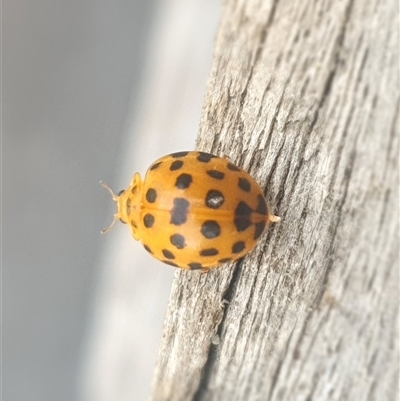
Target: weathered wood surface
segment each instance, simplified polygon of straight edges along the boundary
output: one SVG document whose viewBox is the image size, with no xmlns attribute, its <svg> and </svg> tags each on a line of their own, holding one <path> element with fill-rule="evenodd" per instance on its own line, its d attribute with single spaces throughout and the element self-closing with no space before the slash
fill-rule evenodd
<svg viewBox="0 0 400 401">
<path fill-rule="evenodd" d="M 250 172 L 264 188 L 274 213 L 282 217 L 282 222 L 269 230 L 253 253 L 242 261 L 203 275 L 196 272 L 176 271 L 157 363 L 151 399 L 157 401 L 330 400 L 396 400 L 398 395 L 399 229 L 398 196 L 399 106 L 398 47 L 398 6 L 396 0 L 296 1 L 229 0 L 224 3 L 201 124 L 197 148 L 229 157 Z"/>
</svg>

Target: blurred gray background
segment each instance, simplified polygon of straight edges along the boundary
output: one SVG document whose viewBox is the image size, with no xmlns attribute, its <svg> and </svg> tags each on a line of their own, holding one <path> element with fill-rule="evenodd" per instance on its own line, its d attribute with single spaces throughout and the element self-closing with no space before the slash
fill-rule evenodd
<svg viewBox="0 0 400 401">
<path fill-rule="evenodd" d="M 143 174 L 151 161 L 169 152 L 193 148 L 212 55 L 213 38 L 217 27 L 219 6 L 215 0 L 124 0 L 36 1 L 10 0 L 3 2 L 2 125 L 2 387 L 3 401 L 104 401 L 145 400 L 149 393 L 162 325 L 174 270 L 154 260 L 132 239 L 126 226 L 118 225 L 103 237 L 98 232 L 111 222 L 115 207 L 110 196 L 98 183 L 101 178 L 117 192 L 129 184 L 132 175 L 137 169 Z"/>
</svg>

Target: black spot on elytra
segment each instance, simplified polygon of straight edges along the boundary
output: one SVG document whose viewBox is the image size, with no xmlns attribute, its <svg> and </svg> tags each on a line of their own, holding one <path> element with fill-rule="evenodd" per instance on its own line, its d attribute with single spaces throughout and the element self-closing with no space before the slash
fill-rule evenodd
<svg viewBox="0 0 400 401">
<path fill-rule="evenodd" d="M 172 245 L 179 249 L 183 249 L 186 245 L 184 236 L 179 234 L 172 234 L 174 235 L 170 236 L 170 241 Z"/>
<path fill-rule="evenodd" d="M 246 192 L 250 192 L 251 190 L 251 185 L 249 181 L 245 178 L 244 177 L 240 177 L 238 181 L 238 185 L 242 190 Z"/>
<path fill-rule="evenodd" d="M 201 263 L 193 262 L 191 263 L 189 263 L 188 266 L 191 270 L 196 270 L 203 269 L 203 267 Z"/>
<path fill-rule="evenodd" d="M 198 155 L 197 160 L 204 163 L 208 163 L 212 158 L 214 158 L 218 157 L 211 154 L 204 152 L 199 152 L 199 157 Z"/>
<path fill-rule="evenodd" d="M 146 195 L 146 199 L 149 203 L 153 203 L 155 202 L 157 197 L 157 193 L 155 189 L 151 188 L 147 191 Z"/>
<path fill-rule="evenodd" d="M 162 252 L 164 256 L 168 259 L 175 259 L 175 255 L 170 251 L 166 249 L 163 249 Z"/>
<path fill-rule="evenodd" d="M 137 185 L 136 185 L 132 188 L 131 193 L 134 195 L 136 195 L 137 191 Z"/>
<path fill-rule="evenodd" d="M 203 223 L 201 230 L 201 232 L 204 236 L 205 237 L 209 239 L 215 238 L 219 236 L 221 231 L 219 224 L 216 221 L 212 220 L 208 220 Z"/>
<path fill-rule="evenodd" d="M 183 161 L 179 160 L 177 160 L 173 162 L 170 167 L 170 171 L 175 171 L 180 169 L 181 167 L 182 169 L 183 163 L 184 165 Z"/>
<path fill-rule="evenodd" d="M 263 215 L 267 215 L 268 213 L 268 209 L 267 204 L 263 195 L 259 194 L 258 197 L 258 204 L 256 210 L 256 212 Z"/>
<path fill-rule="evenodd" d="M 218 259 L 218 263 L 226 263 L 231 261 L 233 259 L 229 258 L 224 258 L 219 260 Z"/>
<path fill-rule="evenodd" d="M 244 201 L 240 201 L 236 209 L 235 210 L 235 216 L 245 216 L 250 215 L 253 211 L 251 207 L 245 202 Z"/>
<path fill-rule="evenodd" d="M 254 240 L 258 239 L 262 234 L 264 231 L 266 224 L 266 222 L 264 221 L 262 221 L 255 224 Z"/>
<path fill-rule="evenodd" d="M 143 245 L 146 250 L 147 251 L 152 254 L 153 254 L 153 253 L 149 246 L 145 244 L 143 244 Z"/>
<path fill-rule="evenodd" d="M 131 204 L 131 198 L 128 198 L 126 202 L 126 208 L 128 211 L 128 215 L 130 210 Z"/>
<path fill-rule="evenodd" d="M 234 253 L 238 253 L 242 252 L 245 248 L 245 242 L 241 241 L 239 241 L 234 244 L 233 244 L 232 248 L 232 252 Z"/>
<path fill-rule="evenodd" d="M 184 173 L 184 174 L 179 175 L 176 181 L 175 186 L 180 189 L 185 189 L 189 187 L 191 185 L 192 181 L 192 176 L 188 174 Z"/>
<path fill-rule="evenodd" d="M 143 221 L 146 228 L 150 228 L 154 225 L 155 219 L 153 215 L 149 213 L 144 216 Z"/>
<path fill-rule="evenodd" d="M 251 214 L 253 211 L 251 207 L 245 202 L 241 200 L 238 205 L 235 211 L 234 223 L 237 230 L 237 231 L 241 232 L 245 230 L 252 224 L 251 219 Z"/>
<path fill-rule="evenodd" d="M 213 209 L 217 209 L 223 204 L 225 200 L 223 195 L 220 191 L 216 190 L 209 190 L 206 196 L 206 200 L 205 202 L 208 207 Z"/>
<path fill-rule="evenodd" d="M 162 163 L 163 162 L 157 162 L 153 164 L 149 169 L 150 170 L 154 170 L 158 168 Z"/>
<path fill-rule="evenodd" d="M 162 262 L 166 264 L 171 266 L 178 267 L 178 265 L 173 262 L 166 260 L 162 260 Z"/>
<path fill-rule="evenodd" d="M 222 172 L 215 170 L 208 170 L 206 173 L 211 177 L 218 180 L 222 180 L 225 176 L 226 175 Z"/>
<path fill-rule="evenodd" d="M 200 256 L 214 256 L 218 254 L 220 252 L 215 248 L 207 248 L 209 249 L 204 249 L 200 251 Z"/>
<path fill-rule="evenodd" d="M 232 171 L 240 171 L 240 169 L 238 167 L 231 163 L 228 163 L 227 166 L 228 169 Z"/>
<path fill-rule="evenodd" d="M 170 223 L 178 226 L 184 224 L 187 220 L 187 216 L 190 203 L 186 199 L 182 198 L 175 198 L 173 202 L 174 204 L 173 208 L 170 213 L 171 216 Z"/>
<path fill-rule="evenodd" d="M 184 151 L 180 152 L 176 152 L 169 155 L 172 157 L 175 158 L 180 158 L 185 156 L 190 152 Z"/>
</svg>

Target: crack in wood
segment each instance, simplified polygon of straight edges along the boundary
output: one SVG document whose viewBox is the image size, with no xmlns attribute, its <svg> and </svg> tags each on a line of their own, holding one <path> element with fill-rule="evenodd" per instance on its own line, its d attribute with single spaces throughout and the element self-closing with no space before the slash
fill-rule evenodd
<svg viewBox="0 0 400 401">
<path fill-rule="evenodd" d="M 214 366 L 217 360 L 220 345 L 213 345 L 210 338 L 210 343 L 207 358 L 202 370 L 201 378 L 197 387 L 197 389 L 193 396 L 192 401 L 202 401 L 207 391 L 211 379 Z M 223 342 L 222 335 L 225 320 L 229 306 L 235 295 L 242 268 L 243 258 L 234 264 L 235 267 L 228 287 L 221 300 L 221 308 L 223 303 L 226 302 L 226 304 L 223 308 L 222 316 L 219 320 L 216 332 L 216 334 L 220 336 Z"/>
</svg>

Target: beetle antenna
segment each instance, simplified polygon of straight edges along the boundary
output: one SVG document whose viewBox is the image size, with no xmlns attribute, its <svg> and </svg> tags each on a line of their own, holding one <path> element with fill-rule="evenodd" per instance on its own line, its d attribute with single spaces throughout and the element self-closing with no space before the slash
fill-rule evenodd
<svg viewBox="0 0 400 401">
<path fill-rule="evenodd" d="M 102 181 L 100 181 L 100 183 L 103 187 L 109 191 L 112 196 L 113 200 L 116 201 L 118 200 L 118 197 L 107 184 Z M 113 220 L 110 225 L 102 230 L 101 233 L 103 234 L 109 231 L 113 226 L 118 217 L 118 214 L 115 214 Z"/>
<path fill-rule="evenodd" d="M 117 201 L 118 197 L 106 183 L 102 181 L 100 181 L 100 184 L 111 193 L 112 197 L 114 201 Z"/>
<path fill-rule="evenodd" d="M 117 220 L 118 216 L 116 213 L 114 216 L 114 218 L 110 225 L 102 230 L 101 229 L 101 234 L 104 234 L 110 230 L 114 225 L 116 220 Z"/>
</svg>

